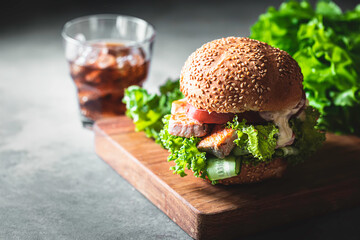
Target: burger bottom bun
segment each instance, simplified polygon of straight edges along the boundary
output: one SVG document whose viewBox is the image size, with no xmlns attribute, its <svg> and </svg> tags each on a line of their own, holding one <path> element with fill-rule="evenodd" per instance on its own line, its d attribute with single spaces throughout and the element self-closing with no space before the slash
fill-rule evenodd
<svg viewBox="0 0 360 240">
<path fill-rule="evenodd" d="M 241 166 L 241 171 L 239 175 L 234 177 L 218 180 L 219 184 L 227 185 L 238 184 L 242 184 L 260 182 L 267 179 L 276 178 L 281 178 L 287 167 L 287 161 L 281 158 L 277 158 L 272 161 L 268 163 L 260 163 L 255 166 L 248 164 Z"/>
</svg>

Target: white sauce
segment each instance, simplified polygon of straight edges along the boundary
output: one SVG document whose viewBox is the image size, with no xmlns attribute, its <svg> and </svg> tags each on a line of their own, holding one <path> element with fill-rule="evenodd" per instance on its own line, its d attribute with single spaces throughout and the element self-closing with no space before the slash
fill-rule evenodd
<svg viewBox="0 0 360 240">
<path fill-rule="evenodd" d="M 277 144 L 277 148 L 286 146 L 292 144 L 294 140 L 293 132 L 289 124 L 289 121 L 290 117 L 296 113 L 303 107 L 305 103 L 305 99 L 303 99 L 292 109 L 284 110 L 276 112 L 260 112 L 260 116 L 266 120 L 269 121 L 273 121 L 276 126 L 277 126 L 279 130 Z"/>
<path fill-rule="evenodd" d="M 301 113 L 296 117 L 302 121 L 305 121 L 306 117 L 306 115 L 305 111 L 301 111 Z M 306 101 L 305 105 L 308 106 L 309 106 L 309 101 L 307 98 Z"/>
</svg>

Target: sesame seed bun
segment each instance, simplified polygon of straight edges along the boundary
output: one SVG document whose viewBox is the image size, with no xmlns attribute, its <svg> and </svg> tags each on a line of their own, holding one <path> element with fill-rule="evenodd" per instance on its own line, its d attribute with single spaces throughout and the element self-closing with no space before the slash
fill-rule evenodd
<svg viewBox="0 0 360 240">
<path fill-rule="evenodd" d="M 294 59 L 286 52 L 273 47 L 267 44 L 253 39 L 236 37 L 229 37 L 212 41 L 205 44 L 194 52 L 186 61 L 181 73 L 180 82 L 180 89 L 190 104 L 199 109 L 225 113 L 229 112 L 234 113 L 238 113 L 246 111 L 278 111 L 294 107 L 301 100 L 303 89 L 302 82 L 303 78 L 300 67 Z"/>
<path fill-rule="evenodd" d="M 268 163 L 260 163 L 255 166 L 247 164 L 242 166 L 240 174 L 237 176 L 225 179 L 219 180 L 218 179 L 218 183 L 225 185 L 239 184 L 250 183 L 260 182 L 267 179 L 277 178 L 281 178 L 285 171 L 287 167 L 287 162 L 283 159 L 277 158 Z"/>
</svg>

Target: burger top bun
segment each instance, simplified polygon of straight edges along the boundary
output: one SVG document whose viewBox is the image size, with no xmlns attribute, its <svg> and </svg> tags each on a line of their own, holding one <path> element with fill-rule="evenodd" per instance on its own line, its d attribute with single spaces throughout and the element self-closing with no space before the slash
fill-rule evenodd
<svg viewBox="0 0 360 240">
<path fill-rule="evenodd" d="M 225 112 L 237 113 L 247 111 L 280 111 L 294 107 L 301 100 L 303 89 L 302 82 L 303 78 L 300 67 L 294 59 L 286 52 L 273 47 L 267 44 L 253 39 L 236 37 L 229 37 L 212 41 L 205 44 L 194 52 L 186 61 L 181 73 L 180 84 L 180 89 L 183 93 L 190 104 L 199 109 L 227 113 Z"/>
</svg>

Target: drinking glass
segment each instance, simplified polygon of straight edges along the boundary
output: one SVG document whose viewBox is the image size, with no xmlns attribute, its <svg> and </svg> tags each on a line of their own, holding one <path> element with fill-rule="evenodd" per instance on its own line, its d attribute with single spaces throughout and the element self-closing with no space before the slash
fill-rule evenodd
<svg viewBox="0 0 360 240">
<path fill-rule="evenodd" d="M 132 85 L 137 85 L 141 86 L 146 79 L 148 75 L 155 35 L 155 29 L 151 24 L 139 18 L 122 15 L 102 14 L 104 15 L 94 15 L 77 18 L 66 23 L 61 34 L 64 40 L 65 51 L 65 55 L 70 67 L 70 74 L 76 86 L 81 118 L 82 123 L 84 127 L 92 127 L 93 123 L 98 119 L 117 116 L 125 113 L 125 105 L 121 102 L 124 95 L 124 89 Z"/>
</svg>

